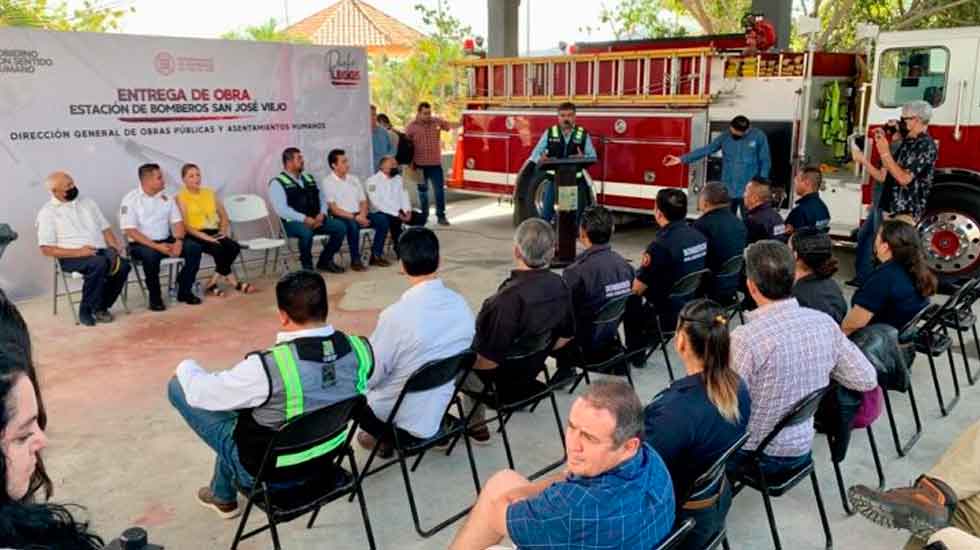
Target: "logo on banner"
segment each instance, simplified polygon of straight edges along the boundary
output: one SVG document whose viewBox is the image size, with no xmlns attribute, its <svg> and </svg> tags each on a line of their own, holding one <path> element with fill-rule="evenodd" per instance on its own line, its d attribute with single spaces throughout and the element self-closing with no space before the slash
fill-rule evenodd
<svg viewBox="0 0 980 550">
<path fill-rule="evenodd" d="M 40 68 L 44 68 L 54 66 L 53 59 L 40 56 L 39 50 L 0 49 L 0 73 L 14 73 L 31 74 L 36 72 Z"/>
<path fill-rule="evenodd" d="M 167 52 L 159 52 L 154 59 L 154 67 L 158 73 L 164 76 L 168 76 L 174 73 L 176 69 L 176 61 L 173 55 Z"/>
<path fill-rule="evenodd" d="M 331 82 L 334 86 L 349 87 L 360 85 L 361 80 L 361 72 L 354 58 L 353 52 L 335 49 L 327 52 L 326 56 L 327 68 Z"/>
<path fill-rule="evenodd" d="M 213 58 L 199 58 L 183 56 L 175 56 L 168 52 L 158 52 L 153 60 L 153 64 L 156 71 L 163 76 L 169 76 L 176 72 L 214 72 L 214 62 Z"/>
</svg>

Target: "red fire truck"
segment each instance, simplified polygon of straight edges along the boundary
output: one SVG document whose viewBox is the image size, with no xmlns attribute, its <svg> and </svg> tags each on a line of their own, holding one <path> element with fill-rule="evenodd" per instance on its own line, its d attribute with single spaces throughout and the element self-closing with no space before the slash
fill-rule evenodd
<svg viewBox="0 0 980 550">
<path fill-rule="evenodd" d="M 845 163 L 845 141 L 898 118 L 903 102 L 924 98 L 935 106 L 929 131 L 939 144 L 937 174 L 921 229 L 933 268 L 945 275 L 962 276 L 980 269 L 980 27 L 880 33 L 873 42 L 873 64 L 866 55 L 816 52 L 768 52 L 746 55 L 744 35 L 579 44 L 574 55 L 475 59 L 464 62 L 466 82 L 461 98 L 467 105 L 450 185 L 460 191 L 513 199 L 515 222 L 539 213 L 546 174 L 526 162 L 540 135 L 556 121 L 556 105 L 571 100 L 578 106 L 578 122 L 591 134 L 599 159 L 588 171 L 596 202 L 619 212 L 650 215 L 657 190 L 666 187 L 686 188 L 692 198 L 705 181 L 720 179 L 720 157 L 685 166 L 664 167 L 664 155 L 680 155 L 711 140 L 735 115 L 743 114 L 768 135 L 772 158 L 771 180 L 786 192 L 782 207 L 792 205 L 792 177 L 805 164 L 821 165 L 826 180 L 822 196 L 832 211 L 832 236 L 850 241 L 872 198 L 867 176 Z"/>
</svg>

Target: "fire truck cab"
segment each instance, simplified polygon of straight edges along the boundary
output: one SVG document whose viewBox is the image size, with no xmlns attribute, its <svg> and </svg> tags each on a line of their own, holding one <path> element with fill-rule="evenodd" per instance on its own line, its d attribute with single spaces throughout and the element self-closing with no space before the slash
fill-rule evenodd
<svg viewBox="0 0 980 550">
<path fill-rule="evenodd" d="M 872 194 L 868 178 L 850 163 L 849 145 L 854 135 L 863 135 L 899 116 L 902 103 L 922 98 L 936 106 L 929 132 L 939 143 L 939 159 L 928 211 L 921 225 L 933 268 L 946 275 L 972 274 L 980 265 L 980 27 L 881 33 L 874 44 L 873 64 L 862 54 L 814 52 L 745 52 L 745 36 L 734 35 L 580 44 L 574 54 L 557 56 L 473 59 L 461 63 L 466 76 L 460 99 L 466 106 L 450 185 L 458 190 L 513 199 L 515 223 L 540 212 L 544 183 L 550 176 L 526 161 L 539 138 L 556 120 L 556 106 L 570 100 L 578 106 L 577 123 L 589 131 L 599 160 L 587 170 L 596 202 L 621 213 L 651 214 L 656 192 L 665 186 L 688 189 L 692 216 L 697 216 L 695 195 L 706 181 L 720 179 L 721 162 L 717 155 L 689 165 L 664 167 L 664 155 L 680 155 L 709 142 L 739 113 L 767 134 L 772 160 L 770 180 L 782 192 L 780 207 L 789 208 L 793 202 L 791 179 L 805 165 L 820 165 L 826 179 L 822 196 L 832 213 L 831 235 L 843 241 L 850 240 L 870 206 Z M 870 140 L 866 140 L 866 152 L 873 154 Z"/>
</svg>

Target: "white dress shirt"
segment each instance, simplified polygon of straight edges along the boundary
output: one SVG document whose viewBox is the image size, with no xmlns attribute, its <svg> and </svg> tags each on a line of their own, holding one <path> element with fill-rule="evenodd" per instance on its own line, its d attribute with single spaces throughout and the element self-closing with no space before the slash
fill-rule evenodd
<svg viewBox="0 0 980 550">
<path fill-rule="evenodd" d="M 95 201 L 90 198 L 84 197 L 71 201 L 63 202 L 53 197 L 39 211 L 36 222 L 39 246 L 51 246 L 69 249 L 77 249 L 87 246 L 101 249 L 107 246 L 104 237 L 104 231 L 110 228 L 110 224 L 103 215 Z"/>
<path fill-rule="evenodd" d="M 375 372 L 368 384 L 367 402 L 376 416 L 383 421 L 387 419 L 408 377 L 427 362 L 452 356 L 470 348 L 475 331 L 474 314 L 462 296 L 446 287 L 439 278 L 415 285 L 404 293 L 399 300 L 381 312 L 376 329 L 370 338 L 375 358 Z M 453 381 L 435 389 L 406 396 L 394 421 L 398 427 L 420 438 L 431 437 L 437 432 L 447 405 L 453 394 Z"/>
<path fill-rule="evenodd" d="M 121 229 L 136 229 L 148 238 L 154 241 L 166 240 L 171 234 L 171 225 L 182 221 L 182 217 L 174 195 L 168 194 L 165 190 L 153 196 L 146 194 L 140 186 L 126 195 L 122 202 L 120 210 L 120 223 Z"/>
<path fill-rule="evenodd" d="M 328 203 L 334 203 L 339 207 L 349 212 L 356 214 L 360 208 L 360 202 L 367 200 L 363 187 L 357 177 L 349 173 L 344 179 L 340 179 L 336 174 L 332 172 L 325 179 L 323 192 Z"/>
<path fill-rule="evenodd" d="M 196 408 L 213 411 L 226 411 L 253 408 L 263 404 L 269 398 L 270 388 L 269 378 L 258 355 L 250 355 L 231 369 L 212 373 L 205 370 L 193 359 L 183 360 L 177 367 L 176 376 L 184 392 L 188 404 Z M 335 331 L 331 325 L 296 331 L 277 333 L 276 344 L 287 342 L 304 337 L 324 337 L 332 335 Z"/>
<path fill-rule="evenodd" d="M 411 205 L 408 193 L 405 189 L 400 175 L 391 177 L 379 171 L 365 181 L 366 193 L 370 202 L 371 211 L 384 213 L 393 216 L 399 216 L 399 211 L 411 212 Z"/>
</svg>

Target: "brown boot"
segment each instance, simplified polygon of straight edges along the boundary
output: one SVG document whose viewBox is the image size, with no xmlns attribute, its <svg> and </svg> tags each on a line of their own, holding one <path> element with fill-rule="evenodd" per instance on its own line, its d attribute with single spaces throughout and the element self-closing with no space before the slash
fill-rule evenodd
<svg viewBox="0 0 980 550">
<path fill-rule="evenodd" d="M 387 267 L 391 265 L 391 263 L 382 257 L 372 256 L 369 262 L 369 265 L 383 267 Z"/>
<path fill-rule="evenodd" d="M 201 487 L 197 494 L 197 501 L 201 506 L 214 510 L 222 519 L 231 519 L 235 517 L 239 514 L 239 509 L 237 501 L 225 502 L 216 499 L 209 487 Z"/>
<path fill-rule="evenodd" d="M 853 486 L 849 491 L 849 497 L 856 510 L 874 523 L 887 527 L 907 530 L 924 539 L 937 530 L 948 526 L 957 502 L 954 491 L 946 484 L 938 479 L 920 476 L 913 487 L 892 489 L 884 492 L 877 491 L 862 485 Z"/>
</svg>

